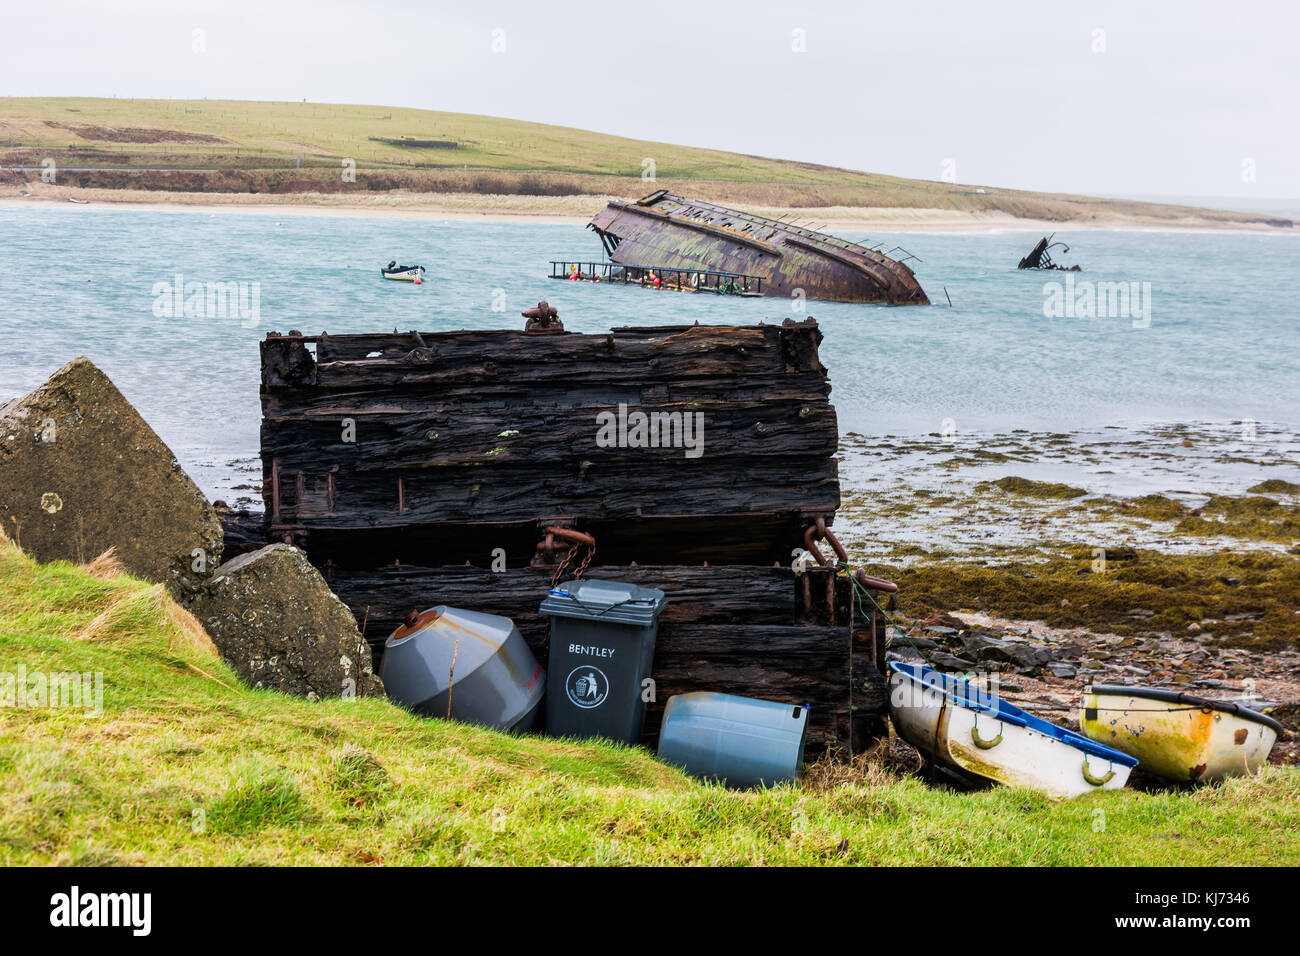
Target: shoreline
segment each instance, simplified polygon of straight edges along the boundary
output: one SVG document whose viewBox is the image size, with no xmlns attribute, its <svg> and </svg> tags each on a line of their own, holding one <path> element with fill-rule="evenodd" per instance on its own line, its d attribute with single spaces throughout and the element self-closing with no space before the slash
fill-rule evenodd
<svg viewBox="0 0 1300 956">
<path fill-rule="evenodd" d="M 178 212 L 280 216 L 315 216 L 584 225 L 615 196 L 605 195 L 542 196 L 461 193 L 381 193 L 363 202 L 330 194 L 173 193 L 153 190 L 86 189 L 31 183 L 32 195 L 24 196 L 13 186 L 0 187 L 0 208 L 31 207 L 101 209 L 144 212 Z M 969 232 L 1017 231 L 1046 234 L 1065 229 L 1073 231 L 1198 232 L 1300 235 L 1299 230 L 1258 223 L 1228 222 L 1196 216 L 1170 220 L 1148 217 L 1117 217 L 1052 221 L 1019 218 L 1000 212 L 972 212 L 927 208 L 879 207 L 753 207 L 746 208 L 758 215 L 812 220 L 821 231 Z"/>
</svg>

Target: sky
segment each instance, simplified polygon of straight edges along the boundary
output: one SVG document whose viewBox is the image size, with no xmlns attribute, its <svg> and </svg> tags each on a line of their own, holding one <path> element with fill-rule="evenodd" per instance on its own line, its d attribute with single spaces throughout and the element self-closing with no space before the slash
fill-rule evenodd
<svg viewBox="0 0 1300 956">
<path fill-rule="evenodd" d="M 1300 194 L 1300 6 L 1296 0 L 1086 3 L 948 0 L 795 2 L 702 0 L 426 3 L 415 0 L 264 0 L 93 2 L 0 0 L 0 96 L 96 96 L 281 100 L 378 104 L 496 115 L 661 141 L 968 184 L 1104 195 L 1296 199 Z"/>
</svg>

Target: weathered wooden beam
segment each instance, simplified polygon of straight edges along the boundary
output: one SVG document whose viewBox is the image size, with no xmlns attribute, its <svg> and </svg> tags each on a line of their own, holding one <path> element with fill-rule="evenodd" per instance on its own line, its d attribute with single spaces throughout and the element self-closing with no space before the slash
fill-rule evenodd
<svg viewBox="0 0 1300 956">
<path fill-rule="evenodd" d="M 825 399 L 831 389 L 816 351 L 822 335 L 814 324 L 784 328 L 776 326 L 694 326 L 618 330 L 598 335 L 566 334 L 548 336 L 502 331 L 325 336 L 317 340 L 315 360 L 302 339 L 270 337 L 262 343 L 264 407 L 272 407 L 276 393 L 308 387 L 322 394 L 358 389 L 399 399 L 417 392 L 439 400 L 513 400 L 521 396 L 548 404 L 639 402 L 726 399 L 752 400 L 770 397 Z"/>
<path fill-rule="evenodd" d="M 356 471 L 379 471 L 447 465 L 495 465 L 522 462 L 538 468 L 581 461 L 600 463 L 639 463 L 647 459 L 685 466 L 704 459 L 751 458 L 827 459 L 836 447 L 838 432 L 834 407 L 820 402 L 684 403 L 620 406 L 589 405 L 565 407 L 461 403 L 420 411 L 376 409 L 362 397 L 351 404 L 263 417 L 261 442 L 286 469 L 319 468 L 323 462 L 350 463 Z M 662 447 L 661 438 L 675 443 Z"/>
<path fill-rule="evenodd" d="M 406 359 L 414 349 L 431 353 L 436 365 L 453 369 L 464 362 L 482 366 L 488 373 L 530 368 L 541 358 L 570 362 L 592 362 L 597 369 L 644 365 L 656 359 L 665 372 L 664 363 L 688 359 L 682 370 L 689 374 L 711 374 L 721 369 L 759 371 L 755 364 L 770 356 L 773 371 L 782 371 L 786 365 L 802 366 L 803 370 L 820 371 L 816 348 L 822 337 L 814 321 L 790 326 L 760 324 L 740 326 L 714 325 L 623 327 L 604 333 L 537 336 L 514 330 L 463 330 L 447 332 L 405 332 L 316 336 L 316 359 L 318 364 L 348 363 L 376 368 Z M 268 336 L 268 344 L 291 343 L 290 337 Z M 420 365 L 418 356 L 409 362 Z"/>
<path fill-rule="evenodd" d="M 731 515 L 738 522 L 746 515 L 814 511 L 832 513 L 839 505 L 837 473 L 833 462 L 793 475 L 788 463 L 759 460 L 741 465 L 711 461 L 645 466 L 635 471 L 592 467 L 581 473 L 579 463 L 568 473 L 541 474 L 526 465 L 503 466 L 487 471 L 471 466 L 380 472 L 357 472 L 323 463 L 317 471 L 279 469 L 280 510 L 272 528 L 298 524 L 321 530 L 400 528 L 419 524 L 524 521 L 547 515 L 565 514 L 588 520 Z M 635 533 L 635 525 L 627 525 L 627 533 Z"/>
<path fill-rule="evenodd" d="M 373 571 L 338 571 L 326 574 L 331 587 L 359 618 L 368 617 L 367 638 L 377 649 L 409 612 L 441 604 L 511 617 L 525 634 L 540 642 L 544 636 L 546 620 L 538 613 L 554 572 L 548 568 L 521 568 L 495 572 L 470 565 L 426 568 L 389 568 Z M 603 565 L 589 568 L 585 577 L 628 582 L 663 589 L 670 599 L 661 619 L 665 623 L 688 621 L 701 624 L 794 625 L 794 576 L 789 568 L 736 566 L 713 567 L 667 566 L 622 567 Z"/>
<path fill-rule="evenodd" d="M 290 532 L 318 566 L 332 564 L 342 569 L 371 569 L 390 565 L 469 564 L 489 566 L 504 554 L 507 567 L 518 568 L 529 565 L 541 536 L 541 527 L 555 521 L 531 518 L 521 521 L 432 522 L 394 526 L 379 524 L 367 528 L 277 525 L 274 540 L 281 540 Z M 734 513 L 717 516 L 582 518 L 580 529 L 597 537 L 600 562 L 612 564 L 700 563 L 765 565 L 790 560 L 790 541 L 799 541 L 808 521 L 800 515 L 784 511 L 776 513 L 747 513 L 740 521 Z M 567 524 L 573 524 L 571 515 L 552 515 Z"/>
<path fill-rule="evenodd" d="M 603 521 L 637 561 L 685 560 L 674 552 L 732 562 L 784 556 L 810 515 L 832 516 L 838 506 L 837 419 L 827 400 L 830 385 L 816 353 L 821 333 L 812 323 L 789 326 L 718 327 L 700 326 L 615 330 L 605 334 L 536 336 L 510 331 L 267 338 L 263 343 L 263 493 L 273 535 L 291 535 L 321 561 L 348 561 L 346 535 L 437 536 L 437 529 L 534 522 L 559 514 L 586 528 Z M 670 546 L 631 548 L 632 541 L 652 539 Z M 369 540 L 367 551 L 383 553 L 383 541 Z"/>
</svg>

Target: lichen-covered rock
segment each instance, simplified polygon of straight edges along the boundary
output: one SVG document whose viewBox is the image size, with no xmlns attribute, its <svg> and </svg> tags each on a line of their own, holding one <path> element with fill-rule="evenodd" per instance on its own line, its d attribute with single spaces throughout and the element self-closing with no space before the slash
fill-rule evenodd
<svg viewBox="0 0 1300 956">
<path fill-rule="evenodd" d="M 0 523 L 5 533 L 36 559 L 88 562 L 111 547 L 130 573 L 164 584 L 178 597 L 206 579 L 221 560 L 222 528 L 209 502 L 181 468 L 173 454 L 112 383 L 89 359 L 78 358 L 61 368 L 31 394 L 0 406 Z"/>
<path fill-rule="evenodd" d="M 215 642 L 222 656 L 249 685 L 312 698 L 332 696 L 383 696 L 383 684 L 373 672 L 370 650 L 359 632 L 354 615 L 331 590 L 303 552 L 286 544 L 272 544 L 228 561 L 192 599 L 190 608 Z"/>
</svg>

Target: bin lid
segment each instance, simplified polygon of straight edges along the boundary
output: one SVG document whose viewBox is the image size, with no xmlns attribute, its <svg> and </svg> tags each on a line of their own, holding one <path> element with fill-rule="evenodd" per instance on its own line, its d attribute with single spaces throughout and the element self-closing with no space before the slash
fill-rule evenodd
<svg viewBox="0 0 1300 956">
<path fill-rule="evenodd" d="M 665 593 L 661 590 L 628 583 L 594 579 L 582 579 L 566 582 L 549 591 L 540 608 L 541 614 L 584 620 L 602 621 L 639 626 L 653 626 L 667 601 Z"/>
</svg>

